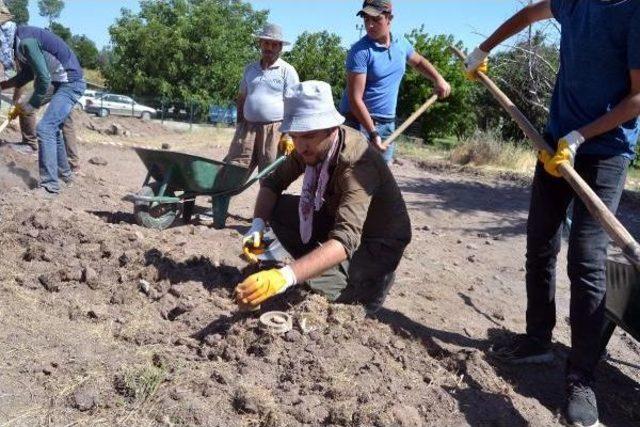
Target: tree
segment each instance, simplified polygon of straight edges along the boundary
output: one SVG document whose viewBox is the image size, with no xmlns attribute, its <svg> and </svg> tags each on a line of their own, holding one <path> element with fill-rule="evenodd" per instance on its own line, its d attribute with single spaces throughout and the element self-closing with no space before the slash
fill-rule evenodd
<svg viewBox="0 0 640 427">
<path fill-rule="evenodd" d="M 544 130 L 549 114 L 549 109 L 557 72 L 559 67 L 559 48 L 545 33 L 538 31 L 519 39 L 509 50 L 500 52 L 492 56 L 489 71 L 489 75 L 501 88 L 540 132 Z M 523 134 L 517 125 L 493 99 L 489 93 L 484 91 L 479 94 L 475 105 L 482 105 L 483 112 L 480 126 L 484 128 L 498 128 L 505 139 L 514 140 L 523 140 Z"/>
<path fill-rule="evenodd" d="M 431 36 L 424 32 L 424 27 L 411 31 L 406 37 L 414 47 L 416 51 L 428 59 L 451 85 L 452 93 L 450 97 L 435 105 L 417 120 L 423 138 L 427 143 L 431 142 L 436 138 L 454 135 L 461 138 L 470 134 L 475 129 L 476 123 L 474 112 L 469 106 L 474 92 L 473 86 L 466 78 L 458 61 L 453 56 L 447 47 L 453 45 L 462 49 L 462 42 L 456 42 L 452 35 L 441 35 Z M 401 87 L 398 103 L 397 114 L 401 120 L 408 117 L 431 96 L 433 87 L 430 81 L 411 68 L 407 73 Z"/>
<path fill-rule="evenodd" d="M 14 22 L 19 25 L 27 24 L 30 18 L 28 8 L 28 0 L 5 0 L 5 4 L 9 10 L 14 16 Z"/>
<path fill-rule="evenodd" d="M 267 11 L 254 11 L 249 3 L 237 0 L 168 0 L 160 2 L 153 0 L 141 0 L 139 13 L 135 14 L 125 8 L 110 30 L 112 49 L 112 62 L 104 69 L 108 86 L 117 91 L 137 95 L 162 97 L 166 99 L 181 100 L 202 104 L 229 102 L 235 98 L 245 65 L 258 58 L 257 44 L 253 35 L 266 22 Z"/>
<path fill-rule="evenodd" d="M 61 38 L 65 43 L 69 44 L 72 37 L 72 33 L 70 29 L 59 23 L 55 22 L 53 22 L 49 28 L 49 30 Z"/>
<path fill-rule="evenodd" d="M 92 69 L 98 68 L 98 60 L 100 53 L 94 42 L 85 35 L 72 35 L 70 42 L 70 46 L 77 56 L 82 67 Z"/>
<path fill-rule="evenodd" d="M 290 52 L 285 53 L 284 58 L 296 68 L 301 81 L 310 80 L 319 80 L 326 81 L 331 85 L 335 102 L 339 102 L 346 85 L 346 74 L 345 67 L 346 51 L 341 45 L 340 36 L 323 31 L 314 33 L 305 32 L 300 35 L 294 44 Z"/>
<path fill-rule="evenodd" d="M 64 7 L 64 0 L 38 0 L 38 7 L 40 16 L 48 18 L 49 22 L 49 27 L 50 29 L 53 23 L 60 15 Z"/>
</svg>

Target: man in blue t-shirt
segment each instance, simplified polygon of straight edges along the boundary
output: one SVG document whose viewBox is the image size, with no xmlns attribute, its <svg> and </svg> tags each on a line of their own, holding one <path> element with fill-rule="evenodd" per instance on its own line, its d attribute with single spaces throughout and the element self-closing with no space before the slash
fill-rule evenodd
<svg viewBox="0 0 640 427">
<path fill-rule="evenodd" d="M 555 294 L 555 268 L 561 240 L 561 229 L 570 201 L 574 201 L 573 220 L 568 249 L 568 273 L 571 284 L 570 320 L 571 324 L 571 349 L 567 369 L 567 400 L 563 416 L 572 425 L 589 426 L 598 424 L 598 412 L 593 386 L 595 369 L 601 355 L 599 340 L 604 321 L 606 285 L 605 280 L 605 267 L 608 238 L 605 232 L 565 181 L 559 178 L 558 165 L 564 162 L 574 162 L 576 170 L 614 214 L 617 209 L 625 181 L 627 168 L 634 155 L 639 132 L 640 96 L 640 0 L 547 0 L 532 4 L 516 14 L 500 27 L 466 59 L 467 72 L 472 73 L 486 65 L 487 54 L 501 42 L 537 21 L 554 18 L 561 24 L 560 67 L 554 91 L 545 136 L 548 142 L 556 151 L 553 155 L 542 153 L 535 172 L 527 228 L 526 279 L 527 295 L 527 334 L 506 345 L 492 347 L 492 354 L 503 361 L 515 364 L 550 362 L 554 358 L 550 346 L 556 319 Z"/>
<path fill-rule="evenodd" d="M 442 99 L 450 94 L 450 86 L 429 61 L 416 52 L 407 40 L 392 38 L 391 25 L 393 18 L 391 0 L 365 0 L 362 8 L 357 15 L 362 17 L 367 34 L 351 47 L 346 60 L 347 76 L 347 87 L 340 104 L 339 111 L 346 116 L 346 124 L 365 133 L 372 145 L 381 150 L 387 163 L 392 163 L 395 145 L 391 144 L 386 148 L 381 144 L 395 129 L 396 106 L 400 84 L 405 72 L 407 63 L 434 83 L 434 92 Z"/>
</svg>

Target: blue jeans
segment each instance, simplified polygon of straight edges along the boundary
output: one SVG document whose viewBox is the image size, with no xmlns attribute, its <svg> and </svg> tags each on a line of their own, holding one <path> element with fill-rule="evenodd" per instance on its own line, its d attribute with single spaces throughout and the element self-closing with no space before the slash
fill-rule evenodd
<svg viewBox="0 0 640 427">
<path fill-rule="evenodd" d="M 70 114 L 78 99 L 83 95 L 86 85 L 84 81 L 69 83 L 54 83 L 55 90 L 48 106 L 36 129 L 39 148 L 39 157 L 40 187 L 44 187 L 48 191 L 54 193 L 60 192 L 58 177 L 68 178 L 72 174 L 68 160 L 64 141 L 61 130 L 64 122 Z"/>
<path fill-rule="evenodd" d="M 571 346 L 568 364 L 568 373 L 592 382 L 597 363 L 600 357 L 600 332 L 603 326 L 606 297 L 605 266 L 609 238 L 597 220 L 593 218 L 583 203 L 564 180 L 553 177 L 544 171 L 542 164 L 538 162 L 533 181 L 527 229 L 526 277 L 527 299 L 527 334 L 549 344 L 556 321 L 556 309 L 555 300 L 557 255 L 560 249 L 562 229 L 569 204 L 573 200 L 572 224 L 568 244 L 568 271 L 571 295 L 570 306 Z M 606 157 L 598 156 L 577 156 L 575 164 L 576 170 L 612 212 L 616 212 L 624 186 L 629 160 L 621 156 Z"/>
<path fill-rule="evenodd" d="M 380 136 L 383 142 L 394 132 L 396 128 L 395 121 L 388 122 L 382 123 L 377 121 L 373 118 L 376 130 Z M 385 152 L 380 152 L 384 159 L 387 164 L 392 164 L 396 147 L 395 142 L 391 143 Z M 361 132 L 368 138 L 368 134 L 364 128 L 359 123 L 348 120 L 345 123 L 345 125 L 349 126 Z"/>
</svg>

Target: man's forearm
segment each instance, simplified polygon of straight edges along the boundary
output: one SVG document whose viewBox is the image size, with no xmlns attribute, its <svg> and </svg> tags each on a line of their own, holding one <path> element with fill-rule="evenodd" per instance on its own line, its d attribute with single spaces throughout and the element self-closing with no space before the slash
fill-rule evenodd
<svg viewBox="0 0 640 427">
<path fill-rule="evenodd" d="M 579 129 L 578 132 L 587 140 L 603 134 L 614 129 L 622 124 L 639 116 L 640 114 L 640 93 L 627 97 L 609 112 L 593 122 Z"/>
<path fill-rule="evenodd" d="M 357 99 L 349 96 L 349 100 L 350 110 L 356 119 L 365 129 L 369 133 L 375 130 L 375 125 L 368 111 L 364 102 L 361 98 Z"/>
<path fill-rule="evenodd" d="M 321 246 L 289 265 L 293 271 L 298 283 L 301 283 L 305 281 L 318 276 L 330 268 L 346 260 L 347 256 L 346 250 L 342 244 L 336 240 L 329 240 Z"/>
<path fill-rule="evenodd" d="M 421 56 L 419 56 L 415 63 L 410 63 L 410 65 L 426 78 L 435 83 L 444 79 L 434 66 L 425 58 Z"/>
<path fill-rule="evenodd" d="M 244 105 L 246 97 L 240 94 L 236 100 L 237 116 L 237 121 L 240 122 L 244 121 Z"/>
<path fill-rule="evenodd" d="M 498 45 L 521 31 L 528 26 L 540 20 L 552 18 L 549 0 L 545 0 L 533 4 L 522 9 L 505 22 L 488 38 L 478 47 L 485 52 L 490 52 Z"/>
<path fill-rule="evenodd" d="M 257 198 L 254 210 L 254 218 L 260 218 L 267 222 L 271 217 L 274 208 L 278 198 L 278 195 L 268 188 L 264 186 L 260 188 Z"/>
</svg>

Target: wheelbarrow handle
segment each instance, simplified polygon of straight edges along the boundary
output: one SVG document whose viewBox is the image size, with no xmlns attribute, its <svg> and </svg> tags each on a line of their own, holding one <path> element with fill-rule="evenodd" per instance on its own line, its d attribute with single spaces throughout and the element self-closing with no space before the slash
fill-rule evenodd
<svg viewBox="0 0 640 427">
<path fill-rule="evenodd" d="M 251 186 L 256 182 L 262 179 L 270 174 L 286 160 L 288 156 L 284 155 L 278 158 L 272 163 L 267 167 L 261 171 L 255 176 L 246 181 L 242 186 L 221 192 L 210 195 L 214 197 L 223 196 L 233 196 L 238 194 L 242 192 Z"/>
</svg>

